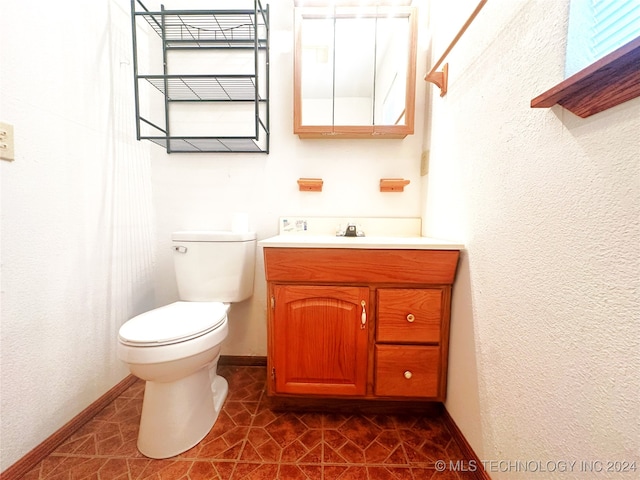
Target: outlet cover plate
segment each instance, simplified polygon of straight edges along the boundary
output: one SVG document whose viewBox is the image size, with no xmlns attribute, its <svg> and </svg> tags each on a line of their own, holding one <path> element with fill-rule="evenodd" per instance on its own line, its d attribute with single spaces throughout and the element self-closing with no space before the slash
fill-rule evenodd
<svg viewBox="0 0 640 480">
<path fill-rule="evenodd" d="M 0 160 L 12 161 L 15 159 L 14 146 L 14 136 L 13 125 L 8 124 L 0 121 Z"/>
</svg>

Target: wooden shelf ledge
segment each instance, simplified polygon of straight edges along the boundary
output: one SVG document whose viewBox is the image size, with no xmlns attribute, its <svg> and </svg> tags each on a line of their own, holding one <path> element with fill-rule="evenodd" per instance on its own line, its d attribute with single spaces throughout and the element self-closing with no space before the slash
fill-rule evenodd
<svg viewBox="0 0 640 480">
<path fill-rule="evenodd" d="M 314 191 L 321 192 L 323 185 L 323 180 L 320 178 L 299 178 L 297 182 L 299 186 L 299 191 Z"/>
<path fill-rule="evenodd" d="M 531 108 L 548 108 L 558 104 L 569 110 L 580 117 L 585 118 L 640 96 L 640 37 L 638 37 L 538 96 L 531 101 Z"/>
<path fill-rule="evenodd" d="M 384 178 L 380 180 L 380 192 L 404 192 L 404 187 L 410 183 L 410 181 L 402 178 Z"/>
</svg>

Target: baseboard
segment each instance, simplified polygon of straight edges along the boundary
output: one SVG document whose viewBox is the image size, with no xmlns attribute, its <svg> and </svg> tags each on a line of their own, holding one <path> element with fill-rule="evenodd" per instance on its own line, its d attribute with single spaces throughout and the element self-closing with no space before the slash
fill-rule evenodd
<svg viewBox="0 0 640 480">
<path fill-rule="evenodd" d="M 69 438 L 75 432 L 98 414 L 103 409 L 112 402 L 130 386 L 138 380 L 133 375 L 129 375 L 112 388 L 63 426 L 46 439 L 23 457 L 0 474 L 1 480 L 17 480 L 21 478 Z"/>
<path fill-rule="evenodd" d="M 267 364 L 266 356 L 241 356 L 221 355 L 218 362 L 218 365 L 231 366 L 266 366 Z"/>
<path fill-rule="evenodd" d="M 473 466 L 476 470 L 467 473 L 473 473 L 476 480 L 492 480 L 488 474 L 484 469 L 481 461 L 476 454 L 445 407 L 442 412 L 444 421 L 452 436 L 458 445 L 465 460 L 467 468 Z"/>
</svg>

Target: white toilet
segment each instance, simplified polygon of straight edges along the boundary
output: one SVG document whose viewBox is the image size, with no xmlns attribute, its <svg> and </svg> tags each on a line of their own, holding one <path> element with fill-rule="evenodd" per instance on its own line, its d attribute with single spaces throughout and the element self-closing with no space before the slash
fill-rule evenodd
<svg viewBox="0 0 640 480">
<path fill-rule="evenodd" d="M 172 233 L 173 254 L 180 301 L 146 312 L 127 321 L 119 330 L 118 357 L 127 363 L 132 374 L 146 381 L 138 441 L 138 448 L 145 456 L 157 459 L 175 456 L 191 448 L 203 439 L 214 425 L 228 392 L 228 382 L 216 373 L 221 346 L 228 333 L 227 318 L 229 303 L 245 300 L 252 295 L 255 264 L 256 233 L 252 232 L 184 231 Z"/>
</svg>

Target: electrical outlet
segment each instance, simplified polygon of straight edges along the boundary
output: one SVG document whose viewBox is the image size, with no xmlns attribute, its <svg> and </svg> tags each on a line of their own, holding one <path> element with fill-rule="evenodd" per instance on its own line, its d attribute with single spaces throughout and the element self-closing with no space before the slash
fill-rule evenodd
<svg viewBox="0 0 640 480">
<path fill-rule="evenodd" d="M 421 176 L 424 176 L 428 174 L 429 170 L 429 157 L 430 151 L 426 150 L 422 152 L 421 157 Z"/>
<path fill-rule="evenodd" d="M 14 135 L 13 126 L 6 123 L 0 122 L 0 159 L 10 161 L 14 161 Z"/>
</svg>

